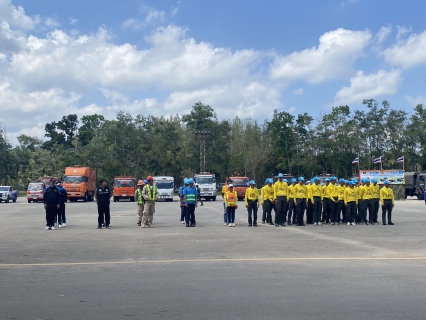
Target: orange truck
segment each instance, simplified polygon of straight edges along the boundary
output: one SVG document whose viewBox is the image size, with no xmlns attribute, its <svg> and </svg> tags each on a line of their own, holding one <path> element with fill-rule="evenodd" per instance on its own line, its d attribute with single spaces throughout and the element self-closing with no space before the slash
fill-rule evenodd
<svg viewBox="0 0 426 320">
<path fill-rule="evenodd" d="M 135 201 L 135 196 L 134 198 L 136 187 L 136 181 L 135 177 L 127 176 L 119 176 L 114 178 L 114 185 L 113 192 L 114 202 L 116 202 L 120 200 L 121 199 L 130 199 L 131 203 Z"/>
<path fill-rule="evenodd" d="M 248 177 L 238 176 L 232 176 L 234 177 L 230 177 L 226 180 L 231 180 L 233 185 L 234 185 L 234 190 L 237 191 L 238 200 L 243 200 L 245 197 L 245 193 L 246 191 L 249 187 L 249 179 Z"/>
<path fill-rule="evenodd" d="M 68 199 L 74 202 L 81 198 L 84 201 L 93 201 L 96 189 L 97 177 L 97 170 L 92 168 L 75 165 L 76 166 L 70 167 L 66 167 L 64 176 L 63 181 L 63 186 L 67 191 Z"/>
</svg>

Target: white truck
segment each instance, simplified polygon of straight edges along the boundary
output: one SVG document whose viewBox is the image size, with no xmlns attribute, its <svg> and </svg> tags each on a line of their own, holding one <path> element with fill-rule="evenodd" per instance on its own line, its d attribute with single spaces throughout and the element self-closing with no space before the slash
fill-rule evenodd
<svg viewBox="0 0 426 320">
<path fill-rule="evenodd" d="M 155 176 L 153 177 L 154 181 L 154 185 L 155 184 L 157 188 L 158 196 L 159 200 L 173 201 L 174 191 L 174 178 L 169 176 Z"/>
<path fill-rule="evenodd" d="M 200 191 L 200 197 L 205 198 L 205 200 L 211 200 L 216 201 L 216 182 L 215 175 L 210 173 L 211 172 L 202 172 L 199 174 L 195 174 L 194 177 L 195 182 L 197 183 Z"/>
<path fill-rule="evenodd" d="M 11 186 L 0 186 L 0 202 L 4 201 L 4 202 L 8 203 L 11 199 L 14 202 L 18 201 L 17 200 L 18 195 L 18 191 L 13 189 Z"/>
</svg>

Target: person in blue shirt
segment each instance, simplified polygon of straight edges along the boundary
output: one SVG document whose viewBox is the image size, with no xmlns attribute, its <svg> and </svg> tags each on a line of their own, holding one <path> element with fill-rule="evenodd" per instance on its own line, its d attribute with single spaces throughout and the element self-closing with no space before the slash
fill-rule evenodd
<svg viewBox="0 0 426 320">
<path fill-rule="evenodd" d="M 189 186 L 185 188 L 184 193 L 184 197 L 186 204 L 186 227 L 195 227 L 195 209 L 198 205 L 197 198 L 198 193 L 196 188 L 194 185 L 194 179 L 190 178 L 188 181 Z"/>
<path fill-rule="evenodd" d="M 68 200 L 67 195 L 67 191 L 66 189 L 62 187 L 62 185 L 61 181 L 58 181 L 57 183 L 57 187 L 59 188 L 61 196 L 61 200 L 60 207 L 58 210 L 58 224 L 59 228 L 64 227 L 66 227 L 66 221 L 65 208 L 65 204 L 67 201 Z"/>
<path fill-rule="evenodd" d="M 50 185 L 45 189 L 43 199 L 44 207 L 46 211 L 46 219 L 47 223 L 46 230 L 55 230 L 54 223 L 55 218 L 57 211 L 60 207 L 61 199 L 60 189 L 56 186 L 56 182 L 53 177 L 50 181 Z"/>
<path fill-rule="evenodd" d="M 184 196 L 184 191 L 185 189 L 188 185 L 188 178 L 184 178 L 183 184 L 184 185 L 180 187 L 178 192 L 180 200 L 181 215 L 180 222 L 183 224 L 185 224 L 186 214 L 186 204 Z"/>
</svg>

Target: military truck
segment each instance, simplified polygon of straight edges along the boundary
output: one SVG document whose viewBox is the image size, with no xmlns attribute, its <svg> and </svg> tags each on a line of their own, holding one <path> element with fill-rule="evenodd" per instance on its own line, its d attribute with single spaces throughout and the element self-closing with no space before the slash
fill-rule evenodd
<svg viewBox="0 0 426 320">
<path fill-rule="evenodd" d="M 424 200 L 425 182 L 426 176 L 426 172 L 405 172 L 405 198 L 407 198 L 407 196 L 415 196 L 420 200 Z"/>
</svg>

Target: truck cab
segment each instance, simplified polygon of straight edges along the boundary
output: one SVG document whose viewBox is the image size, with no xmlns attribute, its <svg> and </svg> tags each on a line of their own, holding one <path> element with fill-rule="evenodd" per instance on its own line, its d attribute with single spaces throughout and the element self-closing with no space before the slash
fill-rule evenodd
<svg viewBox="0 0 426 320">
<path fill-rule="evenodd" d="M 231 180 L 234 187 L 234 189 L 237 193 L 238 200 L 243 200 L 245 197 L 245 193 L 246 191 L 249 187 L 249 178 L 247 177 L 236 176 L 227 178 Z"/>
<path fill-rule="evenodd" d="M 404 176 L 405 184 L 405 198 L 407 198 L 407 196 L 415 196 L 420 200 L 424 200 L 425 198 L 425 188 L 426 176 L 426 172 L 405 172 Z"/>
<path fill-rule="evenodd" d="M 66 167 L 64 176 L 63 181 L 63 186 L 67 191 L 67 196 L 70 201 L 76 201 L 81 198 L 84 201 L 93 201 L 95 193 L 96 187 L 97 172 L 96 169 L 76 165 L 72 167 Z"/>
<path fill-rule="evenodd" d="M 155 184 L 157 188 L 158 196 L 159 200 L 172 201 L 173 201 L 174 191 L 174 178 L 169 176 L 156 176 L 152 178 L 154 179 L 154 183 Z"/>
<path fill-rule="evenodd" d="M 134 196 L 136 188 L 136 182 L 135 177 L 124 176 L 114 177 L 114 185 L 113 192 L 114 202 L 116 202 L 120 200 L 121 199 L 130 199 L 131 203 L 135 201 L 135 197 Z"/>
<path fill-rule="evenodd" d="M 211 172 L 202 172 L 199 174 L 194 175 L 194 179 L 196 183 L 197 183 L 199 187 L 200 197 L 206 198 L 204 199 L 206 200 L 211 200 L 216 201 L 216 182 L 215 175 L 210 173 Z"/>
<path fill-rule="evenodd" d="M 45 185 L 43 182 L 34 182 L 29 184 L 27 188 L 27 199 L 28 203 L 35 202 L 43 201 L 43 200 Z"/>
</svg>

